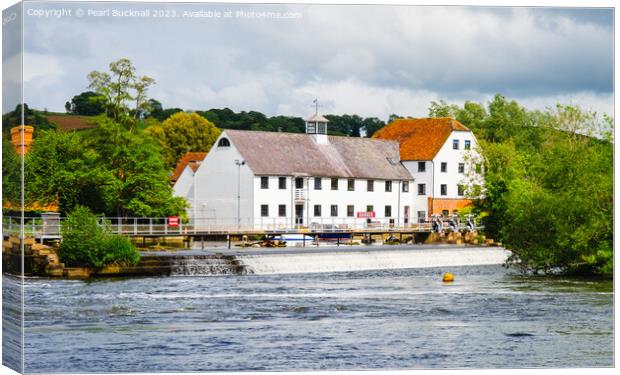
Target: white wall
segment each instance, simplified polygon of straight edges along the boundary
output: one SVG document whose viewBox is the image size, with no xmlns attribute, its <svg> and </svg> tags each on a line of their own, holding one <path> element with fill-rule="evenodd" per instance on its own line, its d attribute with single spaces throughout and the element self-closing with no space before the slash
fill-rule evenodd
<svg viewBox="0 0 620 375">
<path fill-rule="evenodd" d="M 238 168 L 235 164 L 235 160 L 243 160 L 240 154 L 232 143 L 230 147 L 218 147 L 218 139 L 207 155 L 196 172 L 196 207 L 197 226 L 211 226 L 216 223 L 231 228 L 235 228 L 237 215 L 237 202 Z M 253 173 L 246 164 L 240 167 L 240 212 L 243 226 L 252 225 L 249 221 L 253 216 Z M 193 196 L 193 191 L 191 188 L 186 197 L 191 203 Z M 193 207 L 188 210 L 189 215 L 193 218 Z M 225 131 L 220 136 L 220 138 L 227 136 Z"/>
<path fill-rule="evenodd" d="M 256 222 L 265 225 L 281 226 L 294 224 L 295 204 L 304 204 L 304 211 L 303 222 L 304 226 L 315 224 L 324 225 L 341 224 L 365 226 L 367 219 L 356 219 L 357 212 L 366 212 L 367 205 L 372 205 L 376 216 L 372 220 L 388 224 L 390 218 L 394 220 L 394 224 L 399 226 L 403 221 L 403 207 L 411 204 L 411 181 L 409 193 L 402 193 L 401 181 L 392 180 L 392 192 L 385 192 L 385 180 L 374 180 L 374 191 L 367 192 L 367 179 L 355 179 L 355 191 L 348 191 L 348 180 L 344 178 L 338 178 L 338 190 L 331 190 L 331 178 L 322 178 L 322 185 L 320 190 L 315 189 L 314 177 L 304 177 L 304 192 L 305 202 L 294 201 L 295 190 L 293 177 L 286 177 L 286 189 L 279 189 L 278 176 L 269 176 L 269 189 L 261 189 L 261 176 L 256 176 L 254 182 L 255 189 L 254 212 Z M 286 217 L 278 217 L 278 207 L 281 203 L 286 206 Z M 261 206 L 265 204 L 269 205 L 269 216 L 261 217 Z M 321 217 L 314 216 L 314 205 L 321 205 Z M 347 205 L 354 205 L 354 217 L 347 216 Z M 338 205 L 338 215 L 334 217 L 331 216 L 331 205 Z M 385 217 L 385 205 L 391 206 L 391 217 Z"/>
<path fill-rule="evenodd" d="M 433 197 L 438 198 L 463 199 L 467 197 L 458 195 L 458 185 L 467 183 L 466 176 L 471 173 L 475 173 L 474 167 L 469 161 L 468 155 L 473 154 L 477 148 L 477 143 L 472 132 L 457 131 L 453 131 L 450 136 L 434 158 L 434 180 Z M 441 184 L 447 185 L 447 196 L 441 196 Z M 441 162 L 447 162 L 447 173 L 441 172 Z M 462 174 L 458 172 L 459 163 L 463 163 L 465 167 L 465 173 Z M 459 140 L 459 150 L 453 150 L 453 140 Z M 471 142 L 471 148 L 469 151 L 464 148 L 466 139 Z"/>
<path fill-rule="evenodd" d="M 403 161 L 402 163 L 415 179 L 411 188 L 413 205 L 412 216 L 417 218 L 417 211 L 424 211 L 428 217 L 428 197 L 438 198 L 465 199 L 468 197 L 458 195 L 458 185 L 474 183 L 483 185 L 483 175 L 475 173 L 475 164 L 483 161 L 478 152 L 478 145 L 473 132 L 453 131 L 432 161 L 425 161 L 426 172 L 418 172 L 418 161 Z M 418 184 L 426 184 L 426 195 L 418 195 Z M 447 184 L 447 195 L 441 196 L 441 184 Z M 459 139 L 459 150 L 453 150 L 453 139 Z M 458 173 L 459 163 L 464 163 L 465 174 Z M 441 172 L 441 162 L 447 162 L 447 172 Z M 471 142 L 471 149 L 466 151 L 464 147 L 466 139 Z"/>
<path fill-rule="evenodd" d="M 190 166 L 186 166 L 182 173 L 178 178 L 173 187 L 173 193 L 175 196 L 186 197 L 191 197 L 189 194 L 191 188 L 193 184 L 193 177 L 194 173 Z"/>
<path fill-rule="evenodd" d="M 426 167 L 425 172 L 418 172 L 418 161 L 403 161 L 402 163 L 405 167 L 412 175 L 414 179 L 410 186 L 411 200 L 411 217 L 416 223 L 418 218 L 418 211 L 424 211 L 425 218 L 428 218 L 428 197 L 431 197 L 432 193 L 433 179 L 433 161 L 423 161 Z M 422 195 L 418 194 L 418 184 L 425 184 L 425 194 Z"/>
</svg>

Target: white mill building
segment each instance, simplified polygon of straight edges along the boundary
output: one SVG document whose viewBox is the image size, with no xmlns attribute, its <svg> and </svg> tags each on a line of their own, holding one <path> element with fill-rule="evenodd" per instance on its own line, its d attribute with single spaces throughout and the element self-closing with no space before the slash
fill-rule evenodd
<svg viewBox="0 0 620 375">
<path fill-rule="evenodd" d="M 465 171 L 472 169 L 466 163 L 477 158 L 468 157 L 467 153 L 475 153 L 476 141 L 469 129 L 452 119 L 416 119 L 398 120 L 386 126 L 372 138 L 344 137 L 327 135 L 328 120 L 317 113 L 306 119 L 306 134 L 254 131 L 224 130 L 208 154 L 194 154 L 195 164 L 177 167 L 176 195 L 185 197 L 191 205 L 188 214 L 198 228 L 212 230 L 247 229 L 289 229 L 302 227 L 332 229 L 336 228 L 361 229 L 369 226 L 404 227 L 427 219 L 432 213 L 451 212 L 466 206 L 472 202 L 464 197 Z"/>
<path fill-rule="evenodd" d="M 412 200 L 411 175 L 400 162 L 398 141 L 327 135 L 328 120 L 317 113 L 306 120 L 306 134 L 254 131 L 224 130 L 193 175 L 193 185 L 181 194 L 190 202 L 189 216 L 193 218 L 197 227 L 213 229 L 278 229 L 300 227 L 363 227 L 369 225 L 402 225 L 408 223 Z"/>
</svg>

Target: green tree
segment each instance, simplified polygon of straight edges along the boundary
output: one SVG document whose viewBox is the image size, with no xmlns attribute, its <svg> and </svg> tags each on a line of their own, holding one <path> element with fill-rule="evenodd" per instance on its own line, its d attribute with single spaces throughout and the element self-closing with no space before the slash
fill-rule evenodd
<svg viewBox="0 0 620 375">
<path fill-rule="evenodd" d="M 185 199 L 172 196 L 172 189 L 169 183 L 168 172 L 161 157 L 161 150 L 156 141 L 146 134 L 135 134 L 109 119 L 101 119 L 90 140 L 90 146 L 99 154 L 99 162 L 110 172 L 111 176 L 108 182 L 105 197 L 107 203 L 108 211 L 118 216 L 162 217 L 172 215 L 182 215 L 186 206 Z"/>
<path fill-rule="evenodd" d="M 89 116 L 93 116 L 101 114 L 105 112 L 106 100 L 103 96 L 91 91 L 87 91 L 73 97 L 69 106 L 69 112 L 75 114 Z"/>
<path fill-rule="evenodd" d="M 20 201 L 21 195 L 21 163 L 20 156 L 15 151 L 12 144 L 7 137 L 2 137 L 2 186 L 3 202 L 7 202 L 16 203 Z"/>
<path fill-rule="evenodd" d="M 134 67 L 129 59 L 123 58 L 109 64 L 109 68 L 110 72 L 93 71 L 88 74 L 89 88 L 93 89 L 96 94 L 105 98 L 106 112 L 109 118 L 118 123 L 122 124 L 132 131 L 135 127 L 138 118 L 149 110 L 149 101 L 147 95 L 148 89 L 156 82 L 153 78 L 146 76 L 138 76 Z"/>
<path fill-rule="evenodd" d="M 181 112 L 173 115 L 166 120 L 159 126 L 151 126 L 145 131 L 160 143 L 163 154 L 165 168 L 172 169 L 180 157 L 186 153 L 191 151 L 200 152 L 208 152 L 221 132 L 213 123 L 196 113 L 192 113 Z"/>
<path fill-rule="evenodd" d="M 443 100 L 438 101 L 440 102 L 431 101 L 428 111 L 428 117 L 438 118 L 441 117 L 449 117 L 456 118 L 459 108 L 458 106 L 449 104 Z"/>
<path fill-rule="evenodd" d="M 374 117 L 370 117 L 372 118 L 365 118 L 363 121 L 363 128 L 365 132 L 365 136 L 370 138 L 373 134 L 384 126 L 385 126 L 385 123 L 379 119 Z"/>
<path fill-rule="evenodd" d="M 27 182 L 25 192 L 26 199 L 30 202 L 37 202 L 43 204 L 57 203 L 63 216 L 78 205 L 85 205 L 98 212 L 106 212 L 105 196 L 111 175 L 99 161 L 97 153 L 86 146 L 79 134 L 75 132 L 60 132 L 48 130 L 42 132 L 34 141 L 25 159 L 25 178 Z"/>
</svg>

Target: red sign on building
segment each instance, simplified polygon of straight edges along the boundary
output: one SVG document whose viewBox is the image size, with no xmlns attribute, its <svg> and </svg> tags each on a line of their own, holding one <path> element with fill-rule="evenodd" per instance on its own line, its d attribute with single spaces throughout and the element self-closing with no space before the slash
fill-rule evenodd
<svg viewBox="0 0 620 375">
<path fill-rule="evenodd" d="M 170 216 L 172 217 L 168 217 L 168 225 L 174 227 L 178 226 L 179 224 L 179 217 L 177 216 Z"/>
<path fill-rule="evenodd" d="M 365 212 L 357 212 L 357 218 L 375 218 L 375 212 L 373 211 L 369 211 Z"/>
</svg>

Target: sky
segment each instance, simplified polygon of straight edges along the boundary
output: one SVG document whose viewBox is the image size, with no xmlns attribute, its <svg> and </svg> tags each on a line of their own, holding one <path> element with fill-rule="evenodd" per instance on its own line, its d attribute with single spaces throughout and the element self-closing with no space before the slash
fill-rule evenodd
<svg viewBox="0 0 620 375">
<path fill-rule="evenodd" d="M 459 105 L 468 100 L 487 103 L 497 92 L 529 108 L 543 109 L 558 103 L 579 105 L 584 108 L 613 115 L 613 11 L 609 9 L 502 7 L 340 5 L 297 5 L 58 3 L 28 2 L 24 9 L 24 68 L 23 75 L 25 102 L 34 108 L 63 111 L 65 102 L 88 88 L 87 74 L 93 70 L 106 70 L 110 62 L 126 56 L 133 62 L 138 72 L 152 77 L 157 81 L 148 94 L 165 106 L 194 110 L 228 107 L 234 111 L 253 110 L 270 115 L 307 116 L 313 112 L 313 98 L 319 98 L 321 113 L 354 114 L 386 120 L 390 114 L 419 117 L 427 115 L 429 103 L 442 99 Z M 5 69 L 19 66 L 19 43 L 5 36 L 3 58 Z M 3 113 L 13 109 L 19 98 L 11 94 L 11 83 L 4 83 Z M 115 11 L 151 11 L 148 15 L 113 16 Z M 220 17 L 206 17 L 209 11 L 220 11 Z M 273 18 L 279 12 L 292 18 Z"/>
</svg>

